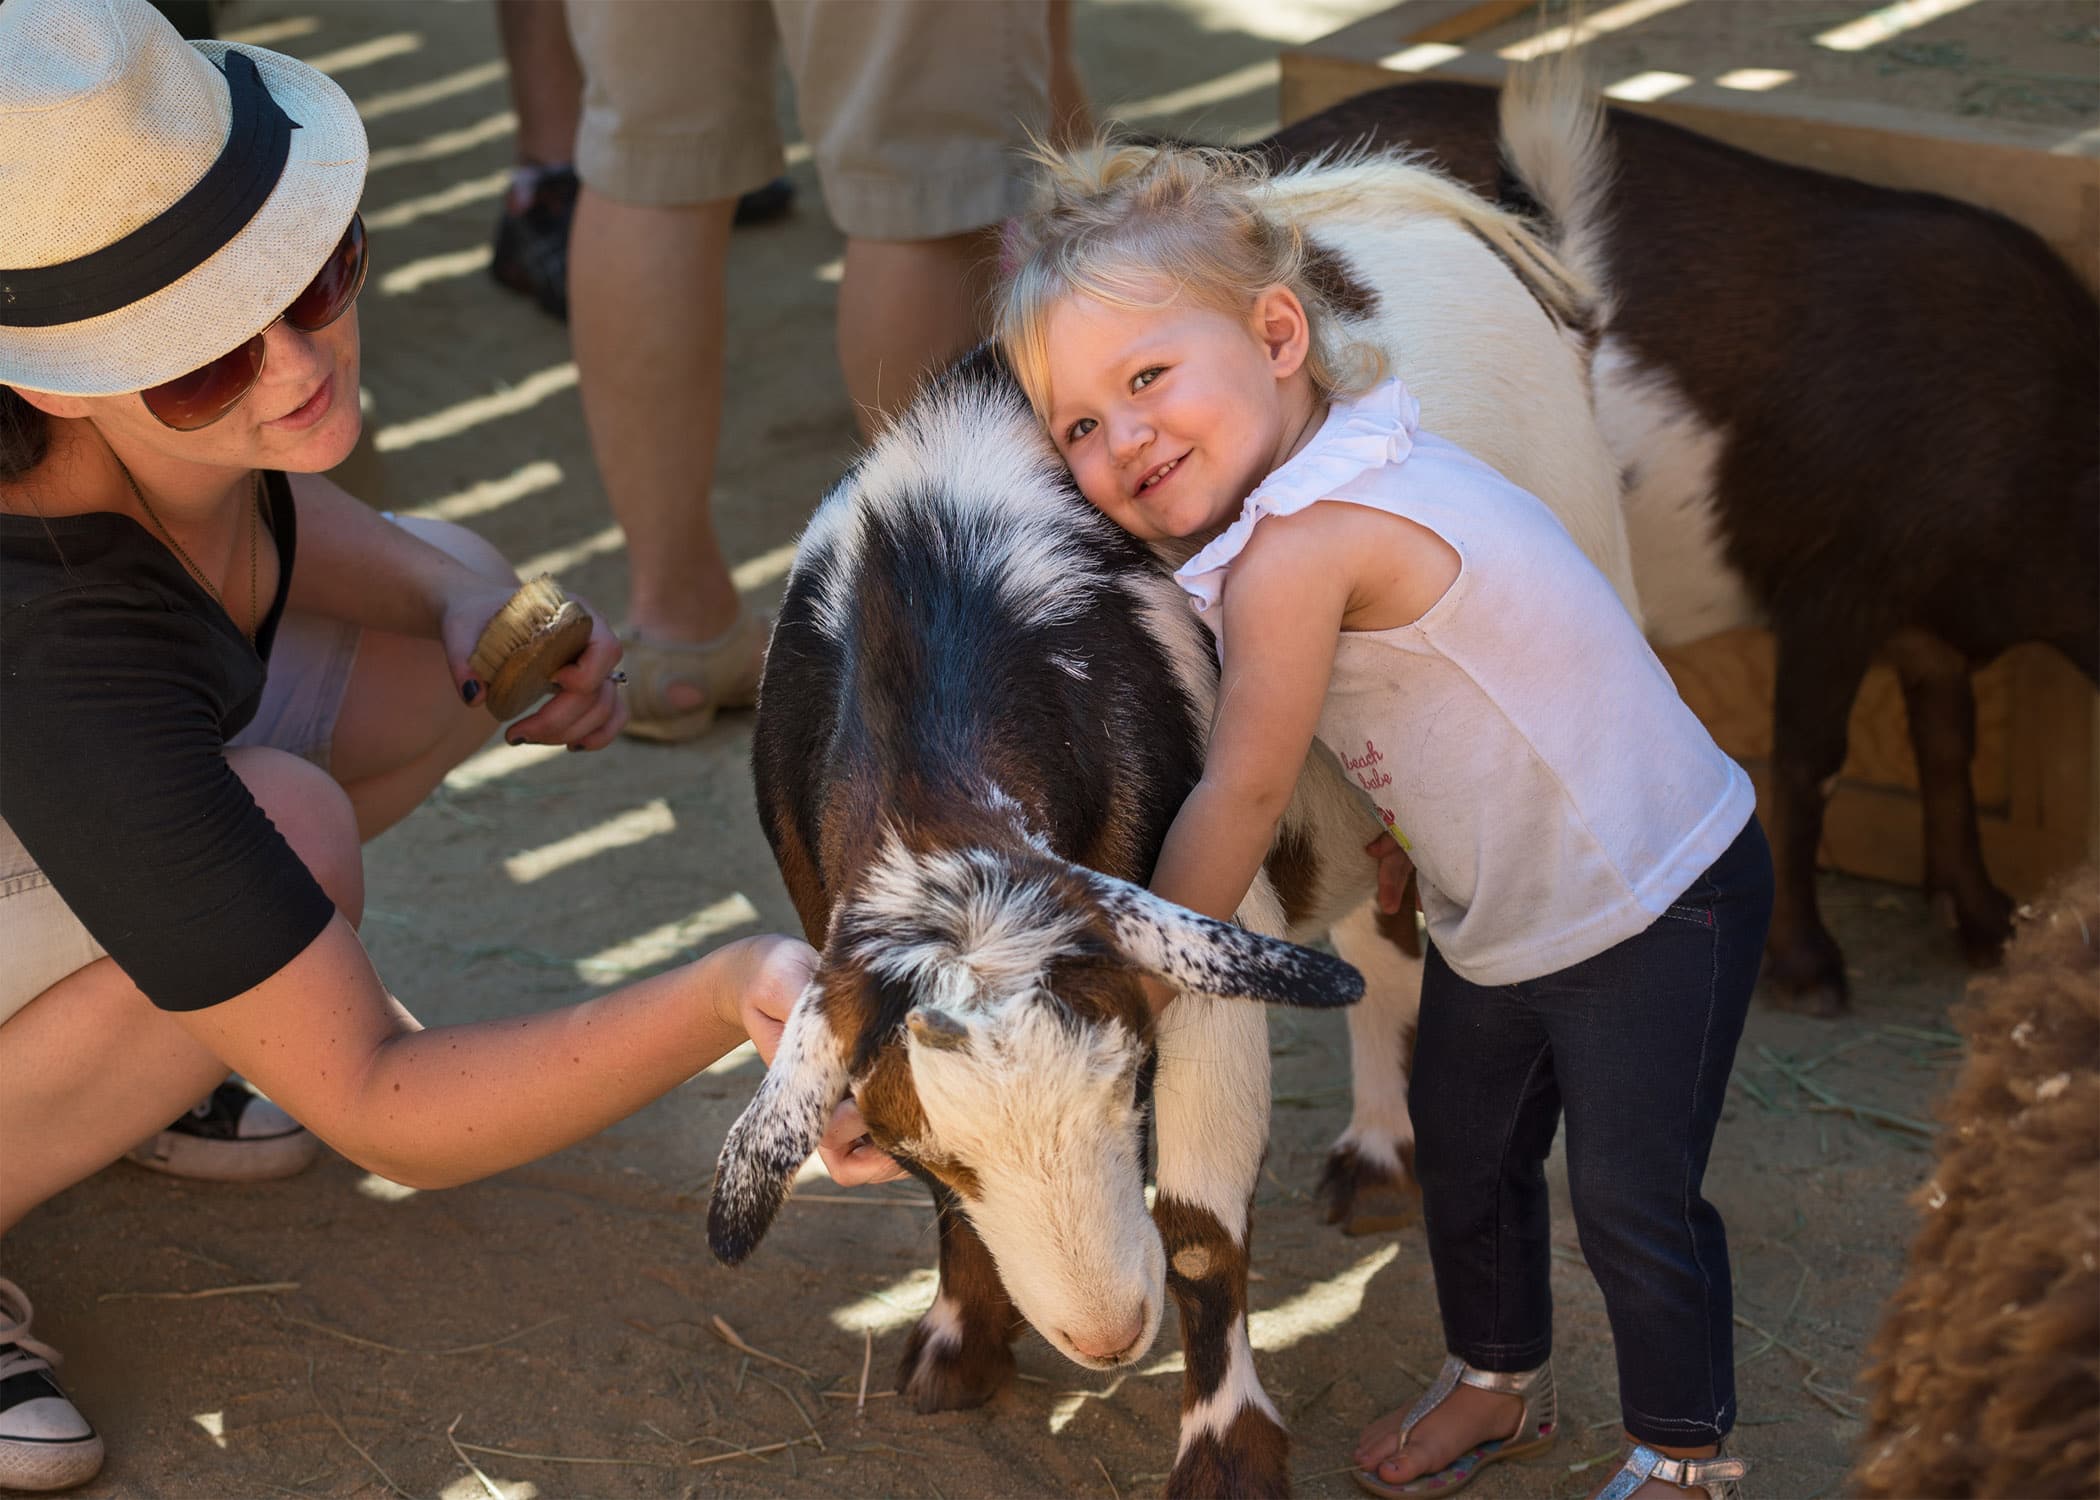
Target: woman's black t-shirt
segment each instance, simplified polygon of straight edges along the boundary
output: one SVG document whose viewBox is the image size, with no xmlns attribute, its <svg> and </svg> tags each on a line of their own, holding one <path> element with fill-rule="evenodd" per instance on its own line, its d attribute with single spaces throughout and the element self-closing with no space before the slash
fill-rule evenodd
<svg viewBox="0 0 2100 1500">
<path fill-rule="evenodd" d="M 293 570 L 297 526 L 289 486 L 281 472 L 265 474 L 266 513 L 280 562 L 279 586 L 252 645 L 168 549 L 127 515 L 103 512 L 49 518 L 0 515 L 0 815 L 84 926 L 155 1005 L 170 1010 L 198 1009 L 234 997 L 275 974 L 318 936 L 334 911 L 332 903 L 226 761 L 225 743 L 254 717 Z"/>
</svg>

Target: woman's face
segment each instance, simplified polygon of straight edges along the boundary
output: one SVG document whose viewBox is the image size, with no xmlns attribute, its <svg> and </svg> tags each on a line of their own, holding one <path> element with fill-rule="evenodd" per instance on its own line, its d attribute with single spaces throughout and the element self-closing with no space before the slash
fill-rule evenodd
<svg viewBox="0 0 2100 1500">
<path fill-rule="evenodd" d="M 83 399 L 89 417 L 108 435 L 174 460 L 224 467 L 318 472 L 333 468 L 348 456 L 362 427 L 359 400 L 360 341 L 355 306 L 316 333 L 303 333 L 281 319 L 264 332 L 265 362 L 256 383 L 230 411 L 207 427 L 184 433 L 167 427 L 148 411 L 138 394 Z"/>
</svg>

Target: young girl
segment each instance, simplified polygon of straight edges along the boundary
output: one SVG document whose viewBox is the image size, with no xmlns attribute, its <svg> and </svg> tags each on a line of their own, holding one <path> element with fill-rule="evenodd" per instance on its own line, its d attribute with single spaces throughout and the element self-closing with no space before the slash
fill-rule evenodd
<svg viewBox="0 0 2100 1500">
<path fill-rule="evenodd" d="M 1176 575 L 1219 642 L 1223 674 L 1205 774 L 1171 826 L 1152 884 L 1167 899 L 1228 919 L 1249 890 L 1313 738 L 1341 756 L 1415 863 L 1430 937 L 1411 1090 L 1425 1221 L 1449 1357 L 1426 1395 L 1366 1428 L 1356 1452 L 1360 1486 L 1375 1495 L 1449 1494 L 1493 1460 L 1541 1452 L 1555 1437 L 1545 1162 L 1563 1109 L 1573 1210 L 1613 1328 L 1628 1460 L 1599 1493 L 1732 1496 L 1743 1464 L 1718 1456 L 1733 1419 L 1730 1279 L 1722 1222 L 1699 1191 L 1770 913 L 1770 866 L 1747 779 L 1686 708 L 1616 594 L 1543 503 L 1458 447 L 1418 428 L 1417 403 L 1371 352 L 1346 344 L 1306 279 L 1303 241 L 1262 212 L 1251 168 L 1218 152 L 1122 147 L 1052 167 L 1051 202 L 1021 229 L 1000 334 L 1019 377 L 1088 500 L 1139 538 L 1205 543 Z"/>
</svg>

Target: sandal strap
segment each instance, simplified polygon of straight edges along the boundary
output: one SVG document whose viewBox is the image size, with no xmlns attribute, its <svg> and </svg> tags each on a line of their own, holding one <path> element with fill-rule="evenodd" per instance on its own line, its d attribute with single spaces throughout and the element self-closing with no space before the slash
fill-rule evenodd
<svg viewBox="0 0 2100 1500">
<path fill-rule="evenodd" d="M 742 612 L 725 633 L 705 643 L 656 640 L 631 629 L 620 633 L 625 650 L 623 664 L 632 673 L 623 693 L 633 718 L 644 720 L 658 720 L 725 707 L 747 707 L 754 698 L 771 622 L 764 614 Z M 671 708 L 666 695 L 673 685 L 692 686 L 704 699 L 692 709 Z"/>
<path fill-rule="evenodd" d="M 1411 1407 L 1400 1432 L 1400 1446 L 1404 1448 L 1413 1429 L 1462 1384 L 1485 1391 L 1516 1395 L 1524 1398 L 1524 1412 L 1515 1436 L 1550 1431 L 1557 1421 L 1557 1393 L 1550 1360 L 1529 1371 L 1504 1372 L 1479 1370 L 1456 1356 L 1447 1356 L 1432 1386 Z"/>
<path fill-rule="evenodd" d="M 1597 1494 L 1594 1500 L 1627 1500 L 1650 1478 L 1684 1489 L 1705 1488 L 1711 1500 L 1735 1500 L 1739 1493 L 1735 1485 L 1748 1473 L 1748 1461 L 1723 1455 L 1700 1459 L 1672 1459 L 1643 1444 L 1635 1444 L 1607 1486 Z"/>
</svg>

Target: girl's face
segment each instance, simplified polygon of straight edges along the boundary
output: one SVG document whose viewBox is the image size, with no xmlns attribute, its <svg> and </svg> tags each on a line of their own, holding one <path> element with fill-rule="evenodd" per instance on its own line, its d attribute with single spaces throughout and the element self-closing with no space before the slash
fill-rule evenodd
<svg viewBox="0 0 2100 1500">
<path fill-rule="evenodd" d="M 1265 290 L 1243 318 L 1180 303 L 1149 311 L 1114 307 L 1083 295 L 1068 296 L 1051 309 L 1045 325 L 1049 382 L 1047 410 L 1050 433 L 1087 499 L 1123 528 L 1144 540 L 1191 537 L 1230 521 L 1254 487 L 1304 441 L 1315 404 L 1304 366 L 1310 335 L 1303 307 L 1286 287 Z"/>
</svg>

